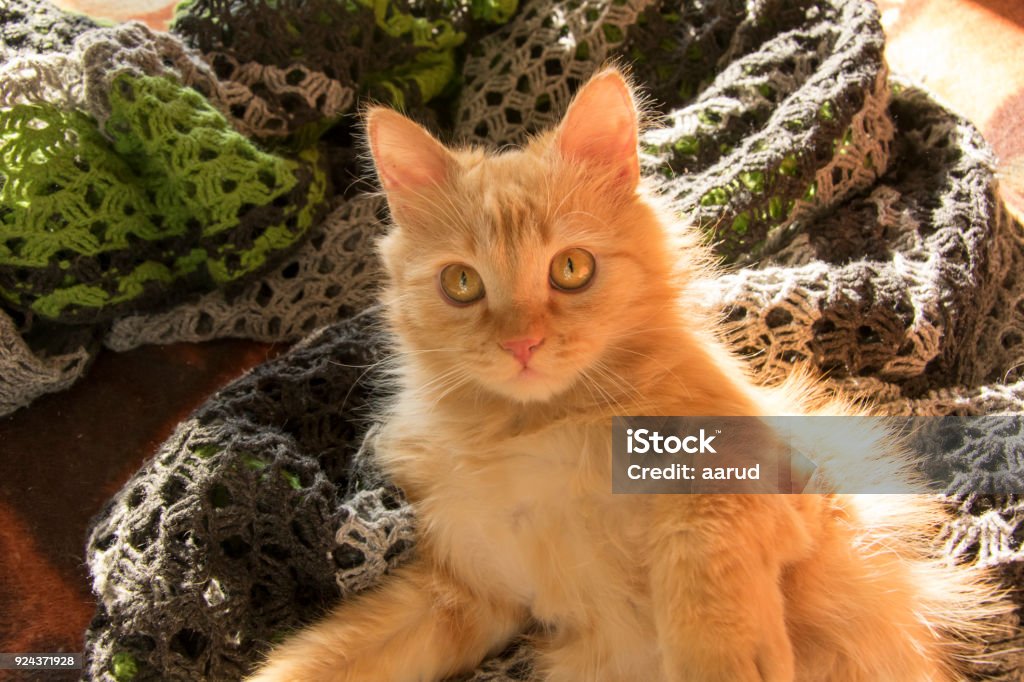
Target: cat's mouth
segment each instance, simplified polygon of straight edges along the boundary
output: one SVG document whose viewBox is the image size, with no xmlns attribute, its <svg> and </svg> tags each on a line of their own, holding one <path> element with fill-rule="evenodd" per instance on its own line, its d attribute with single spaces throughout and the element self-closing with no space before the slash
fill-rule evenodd
<svg viewBox="0 0 1024 682">
<path fill-rule="evenodd" d="M 525 366 L 519 365 L 500 380 L 489 383 L 491 388 L 498 393 L 519 402 L 533 402 L 547 400 L 563 388 L 551 373 L 538 368 L 531 362 Z"/>
</svg>

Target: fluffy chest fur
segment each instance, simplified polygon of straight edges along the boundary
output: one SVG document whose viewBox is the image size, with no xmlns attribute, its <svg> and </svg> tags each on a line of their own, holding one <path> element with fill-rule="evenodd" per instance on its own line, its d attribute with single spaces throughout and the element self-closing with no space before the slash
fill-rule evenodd
<svg viewBox="0 0 1024 682">
<path fill-rule="evenodd" d="M 572 625 L 611 615 L 603 612 L 635 606 L 646 598 L 639 564 L 644 540 L 643 497 L 610 494 L 610 431 L 606 425 L 559 425 L 526 435 L 513 436 L 491 443 L 485 452 L 467 445 L 475 440 L 468 431 L 444 436 L 415 433 L 400 435 L 403 425 L 395 422 L 379 443 L 381 458 L 389 472 L 405 488 L 416 507 L 424 537 L 438 555 L 447 557 L 453 571 L 485 590 L 501 590 L 529 608 L 536 619 L 552 625 Z M 393 453 L 407 452 L 411 442 L 433 454 L 430 458 L 401 456 Z"/>
</svg>

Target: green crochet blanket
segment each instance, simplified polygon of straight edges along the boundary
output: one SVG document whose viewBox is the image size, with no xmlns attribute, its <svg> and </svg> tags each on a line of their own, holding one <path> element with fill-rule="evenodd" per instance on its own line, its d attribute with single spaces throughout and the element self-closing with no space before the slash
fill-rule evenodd
<svg viewBox="0 0 1024 682">
<path fill-rule="evenodd" d="M 290 158 L 268 154 L 231 128 L 227 120 L 198 93 L 164 78 L 123 74 L 111 82 L 109 117 L 102 132 L 92 117 L 78 110 L 64 110 L 47 103 L 18 104 L 0 111 L 0 154 L 4 170 L 0 177 L 0 294 L 11 307 L 44 319 L 63 322 L 93 322 L 165 302 L 194 290 L 224 286 L 266 269 L 276 256 L 292 248 L 320 216 L 326 194 L 326 175 L 317 163 L 318 152 L 312 147 Z"/>
</svg>

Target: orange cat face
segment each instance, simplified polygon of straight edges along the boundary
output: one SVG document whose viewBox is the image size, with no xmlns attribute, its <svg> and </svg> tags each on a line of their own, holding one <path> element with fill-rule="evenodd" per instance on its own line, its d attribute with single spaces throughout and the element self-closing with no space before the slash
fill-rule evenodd
<svg viewBox="0 0 1024 682">
<path fill-rule="evenodd" d="M 381 251 L 389 279 L 385 297 L 391 323 L 407 356 L 437 378 L 438 387 L 472 386 L 521 402 L 546 401 L 569 390 L 589 391 L 597 397 L 626 378 L 617 375 L 646 327 L 657 327 L 659 313 L 675 303 L 674 260 L 668 257 L 667 237 L 653 207 L 638 193 L 637 112 L 629 89 L 617 71 L 601 72 L 581 90 L 558 129 L 533 140 L 525 149 L 495 154 L 448 150 L 416 124 L 389 110 L 378 108 L 369 111 L 367 129 L 371 151 L 397 227 L 382 241 Z"/>
</svg>

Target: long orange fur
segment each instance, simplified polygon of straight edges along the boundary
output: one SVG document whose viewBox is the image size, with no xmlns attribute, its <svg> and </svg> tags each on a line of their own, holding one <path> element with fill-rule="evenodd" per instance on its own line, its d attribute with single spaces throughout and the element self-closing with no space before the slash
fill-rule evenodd
<svg viewBox="0 0 1024 682">
<path fill-rule="evenodd" d="M 439 679 L 472 668 L 528 628 L 538 648 L 538 675 L 553 682 L 946 682 L 955 679 L 1002 602 L 982 573 L 941 560 L 930 541 L 944 513 L 932 497 L 886 495 L 612 495 L 609 417 L 614 414 L 683 415 L 854 414 L 855 408 L 816 389 L 813 380 L 802 376 L 775 388 L 757 384 L 715 336 L 716 319 L 695 307 L 690 285 L 709 274 L 709 257 L 692 230 L 679 227 L 638 182 L 636 105 L 630 88 L 618 71 L 608 68 L 585 85 L 560 126 L 514 151 L 449 150 L 407 119 L 380 107 L 368 112 L 368 139 L 396 223 L 379 247 L 388 275 L 384 299 L 395 344 L 397 397 L 387 409 L 374 444 L 382 467 L 405 491 L 420 519 L 415 559 L 383 580 L 379 588 L 354 598 L 272 651 L 251 681 L 408 682 Z M 549 262 L 568 247 L 586 248 L 597 260 L 590 287 L 573 294 L 549 286 Z M 466 263 L 481 275 L 487 294 L 477 303 L 455 307 L 438 288 L 438 272 L 449 263 Z M 894 443 L 877 433 L 841 439 L 845 447 L 864 448 L 863 462 L 885 462 Z M 527 371 L 500 345 L 508 338 L 541 338 Z"/>
</svg>

